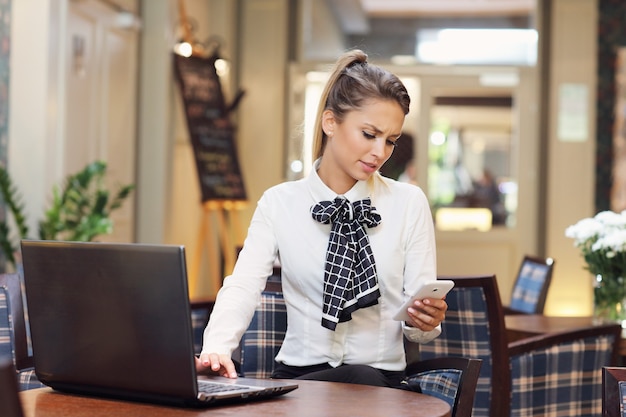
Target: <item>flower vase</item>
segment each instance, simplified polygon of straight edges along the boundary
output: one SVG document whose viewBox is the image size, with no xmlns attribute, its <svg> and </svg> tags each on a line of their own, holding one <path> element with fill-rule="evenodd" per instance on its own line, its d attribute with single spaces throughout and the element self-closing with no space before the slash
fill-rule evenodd
<svg viewBox="0 0 626 417">
<path fill-rule="evenodd" d="M 595 279 L 594 288 L 594 316 L 597 321 L 602 322 L 616 322 L 622 325 L 622 327 L 626 327 L 626 286 L 623 277 L 618 277 L 603 275 L 597 275 Z"/>
</svg>

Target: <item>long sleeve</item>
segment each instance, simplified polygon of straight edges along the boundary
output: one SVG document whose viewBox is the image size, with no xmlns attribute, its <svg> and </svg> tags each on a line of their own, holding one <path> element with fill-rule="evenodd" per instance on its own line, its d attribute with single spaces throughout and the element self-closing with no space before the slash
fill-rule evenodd
<svg viewBox="0 0 626 417">
<path fill-rule="evenodd" d="M 203 353 L 213 352 L 223 354 L 231 354 L 237 346 L 242 335 L 248 326 L 254 313 L 267 279 L 272 272 L 277 253 L 275 238 L 272 228 L 264 213 L 265 201 L 263 196 L 258 204 L 252 219 L 244 245 L 236 263 L 232 274 L 224 279 L 224 283 L 217 296 L 216 303 L 209 322 L 204 332 L 203 341 Z"/>
</svg>

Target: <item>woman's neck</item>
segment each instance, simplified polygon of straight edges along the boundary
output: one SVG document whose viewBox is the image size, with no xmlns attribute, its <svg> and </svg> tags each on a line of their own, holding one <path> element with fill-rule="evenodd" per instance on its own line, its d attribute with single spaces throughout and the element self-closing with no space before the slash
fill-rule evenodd
<svg viewBox="0 0 626 417">
<path fill-rule="evenodd" d="M 355 185 L 357 181 L 343 172 L 337 172 L 338 170 L 331 169 L 328 164 L 324 164 L 321 160 L 317 168 L 317 174 L 323 183 L 338 195 L 344 195 Z"/>
</svg>

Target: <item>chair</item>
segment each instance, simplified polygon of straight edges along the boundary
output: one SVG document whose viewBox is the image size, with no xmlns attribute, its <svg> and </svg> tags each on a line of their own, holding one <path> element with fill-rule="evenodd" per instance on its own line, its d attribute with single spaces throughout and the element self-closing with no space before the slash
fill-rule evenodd
<svg viewBox="0 0 626 417">
<path fill-rule="evenodd" d="M 215 303 L 213 300 L 198 299 L 200 300 L 190 300 L 192 330 L 193 334 L 194 354 L 198 355 L 202 352 L 203 335 Z"/>
<path fill-rule="evenodd" d="M 621 336 L 621 326 L 617 324 L 607 324 L 576 330 L 540 335 L 510 343 L 509 348 L 511 371 L 511 417 L 560 415 L 592 417 L 599 416 L 602 411 L 602 366 L 617 364 L 618 348 Z"/>
<path fill-rule="evenodd" d="M 233 359 L 239 363 L 241 375 L 250 378 L 269 378 L 274 371 L 275 359 L 284 339 L 287 327 L 287 313 L 280 281 L 280 275 L 274 274 L 269 278 L 249 326 L 242 336 L 239 347 L 233 355 Z"/>
<path fill-rule="evenodd" d="M 448 308 L 445 319 L 442 323 L 442 334 L 434 340 L 419 346 L 421 361 L 441 357 L 462 357 L 482 360 L 479 377 L 477 383 L 473 409 L 473 417 L 489 416 L 500 417 L 508 415 L 509 411 L 510 375 L 507 350 L 506 335 L 501 303 L 496 281 L 495 275 L 486 275 L 482 276 L 440 277 L 442 279 L 450 279 L 455 282 L 455 286 L 446 297 Z"/>
<path fill-rule="evenodd" d="M 16 371 L 11 356 L 0 356 L 0 416 L 5 417 L 23 417 L 22 407 L 18 392 L 18 386 L 16 376 Z"/>
<path fill-rule="evenodd" d="M 34 371 L 32 355 L 29 354 L 28 345 L 27 322 L 23 301 L 21 287 L 21 280 L 18 274 L 0 274 L 0 355 L 8 356 L 12 358 L 17 372 L 18 382 L 20 390 L 39 388 L 44 386 L 37 378 Z"/>
<path fill-rule="evenodd" d="M 593 416 L 601 413 L 601 367 L 616 363 L 621 330 L 620 324 L 608 324 L 570 331 L 535 336 L 508 343 L 496 279 L 494 275 L 471 277 L 440 277 L 455 280 L 455 288 L 445 297 L 449 307 L 442 325 L 442 334 L 432 342 L 420 345 L 420 355 L 422 359 L 446 356 L 459 356 L 483 360 L 477 385 L 473 411 L 473 417 L 527 416 L 560 415 Z"/>
<path fill-rule="evenodd" d="M 544 309 L 546 299 L 552 276 L 555 261 L 551 258 L 542 258 L 526 255 L 522 260 L 513 289 L 509 306 L 504 306 L 504 310 L 505 314 L 542 314 Z"/>
<path fill-rule="evenodd" d="M 602 402 L 602 417 L 624 417 L 626 409 L 625 406 L 624 399 L 626 395 L 626 367 L 603 367 L 602 372 L 603 377 L 602 387 L 603 391 Z"/>
<path fill-rule="evenodd" d="M 422 393 L 436 397 L 448 402 L 452 410 L 451 417 L 471 417 L 475 394 L 482 361 L 478 359 L 455 357 L 442 357 L 416 362 L 408 365 L 406 371 L 408 376 L 405 381 L 407 385 L 418 385 Z"/>
</svg>

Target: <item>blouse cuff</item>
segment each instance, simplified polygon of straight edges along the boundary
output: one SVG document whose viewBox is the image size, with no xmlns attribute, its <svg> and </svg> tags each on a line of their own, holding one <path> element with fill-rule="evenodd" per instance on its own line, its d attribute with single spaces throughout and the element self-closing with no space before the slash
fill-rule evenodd
<svg viewBox="0 0 626 417">
<path fill-rule="evenodd" d="M 441 333 L 441 325 L 437 326 L 433 330 L 425 332 L 417 328 L 407 326 L 403 321 L 403 330 L 404 334 L 410 342 L 420 343 L 420 344 L 429 342 L 433 340 L 438 337 Z"/>
</svg>

